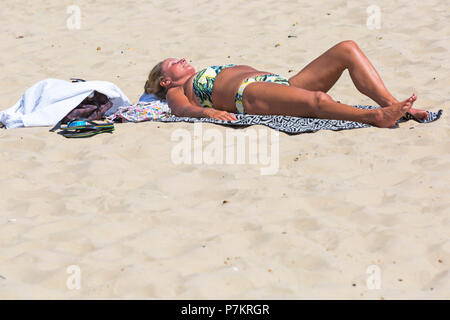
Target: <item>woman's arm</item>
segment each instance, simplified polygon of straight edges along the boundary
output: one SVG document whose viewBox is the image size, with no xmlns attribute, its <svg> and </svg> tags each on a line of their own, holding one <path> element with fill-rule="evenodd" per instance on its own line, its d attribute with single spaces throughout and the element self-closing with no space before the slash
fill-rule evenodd
<svg viewBox="0 0 450 320">
<path fill-rule="evenodd" d="M 187 98 L 184 94 L 182 87 L 178 87 L 176 88 L 172 88 L 167 94 L 167 101 L 170 108 L 173 114 L 180 117 L 210 118 L 228 121 L 238 120 L 235 116 L 225 111 L 208 108 L 201 107 L 191 104 Z"/>
</svg>

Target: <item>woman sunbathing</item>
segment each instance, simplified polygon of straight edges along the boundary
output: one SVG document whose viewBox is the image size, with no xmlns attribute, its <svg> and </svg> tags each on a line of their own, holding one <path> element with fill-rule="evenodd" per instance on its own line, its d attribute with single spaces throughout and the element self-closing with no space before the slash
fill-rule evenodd
<svg viewBox="0 0 450 320">
<path fill-rule="evenodd" d="M 417 98 L 416 94 L 405 100 L 400 102 L 391 95 L 384 85 L 376 70 L 354 41 L 349 40 L 338 43 L 310 63 L 297 74 L 288 79 L 268 72 L 259 71 L 249 66 L 233 64 L 209 67 L 198 72 L 184 59 L 168 58 L 157 64 L 152 70 L 145 85 L 145 93 L 152 93 L 162 99 L 166 99 L 174 115 L 200 118 L 206 117 L 229 121 L 238 119 L 231 113 L 273 115 L 283 115 L 356 121 L 382 127 L 392 127 L 403 114 L 408 112 L 415 117 L 422 120 L 428 117 L 427 111 L 411 108 Z M 327 93 L 332 87 L 347 68 L 352 80 L 358 90 L 383 107 L 373 110 L 364 110 L 334 101 Z"/>
</svg>

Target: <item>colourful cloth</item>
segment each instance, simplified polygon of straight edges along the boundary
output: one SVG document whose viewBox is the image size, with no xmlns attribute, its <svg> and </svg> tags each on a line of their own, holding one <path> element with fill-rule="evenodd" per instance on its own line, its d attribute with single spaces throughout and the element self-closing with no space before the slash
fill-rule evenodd
<svg viewBox="0 0 450 320">
<path fill-rule="evenodd" d="M 133 105 L 121 107 L 112 115 L 105 119 L 109 122 L 140 122 L 145 121 L 158 120 L 162 118 L 166 118 L 172 115 L 167 103 L 159 100 L 158 101 L 148 102 L 139 102 Z"/>
</svg>

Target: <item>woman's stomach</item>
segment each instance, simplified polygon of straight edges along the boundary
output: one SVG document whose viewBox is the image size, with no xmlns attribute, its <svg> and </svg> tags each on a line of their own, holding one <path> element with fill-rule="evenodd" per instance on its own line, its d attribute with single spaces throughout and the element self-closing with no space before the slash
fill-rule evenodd
<svg viewBox="0 0 450 320">
<path fill-rule="evenodd" d="M 216 76 L 213 88 L 211 99 L 215 109 L 236 112 L 235 101 L 235 97 L 239 87 L 245 79 L 253 76 L 265 74 L 270 74 L 272 73 L 259 71 L 249 66 L 243 65 L 238 65 L 224 69 Z M 193 81 L 197 73 L 188 79 L 184 85 L 184 92 L 191 104 L 202 107 L 198 97 L 196 97 L 193 87 Z"/>
<path fill-rule="evenodd" d="M 214 108 L 231 112 L 236 112 L 235 101 L 235 97 L 240 86 L 245 79 L 258 75 L 269 74 L 271 73 L 267 72 L 259 71 L 252 67 L 243 65 L 239 65 L 237 66 L 228 68 L 223 70 L 216 78 L 213 89 L 212 98 Z"/>
</svg>

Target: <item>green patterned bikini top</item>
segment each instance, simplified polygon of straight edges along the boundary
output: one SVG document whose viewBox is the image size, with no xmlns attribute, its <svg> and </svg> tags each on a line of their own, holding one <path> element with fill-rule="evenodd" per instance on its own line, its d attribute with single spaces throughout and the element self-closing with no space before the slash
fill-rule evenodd
<svg viewBox="0 0 450 320">
<path fill-rule="evenodd" d="M 212 66 L 204 69 L 198 73 L 195 77 L 193 81 L 193 87 L 195 95 L 199 99 L 200 103 L 203 107 L 208 107 L 213 108 L 212 97 L 213 86 L 215 81 L 216 76 L 225 68 L 236 66 L 233 64 L 228 64 L 221 66 Z"/>
</svg>

